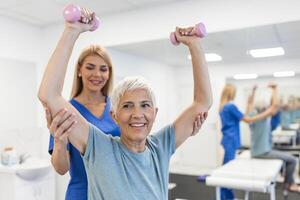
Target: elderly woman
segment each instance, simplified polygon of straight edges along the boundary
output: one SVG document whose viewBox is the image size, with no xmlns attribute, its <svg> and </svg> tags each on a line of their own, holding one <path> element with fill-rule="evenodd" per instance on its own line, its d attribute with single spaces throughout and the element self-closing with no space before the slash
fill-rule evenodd
<svg viewBox="0 0 300 200">
<path fill-rule="evenodd" d="M 200 115 L 202 124 L 212 102 L 212 97 L 208 72 L 199 37 L 189 35 L 193 28 L 177 28 L 175 33 L 178 40 L 189 48 L 192 58 L 194 81 L 194 98 L 189 107 L 173 122 L 156 133 L 149 135 L 156 116 L 157 110 L 153 92 L 143 78 L 128 78 L 121 82 L 114 91 L 111 98 L 112 104 L 112 117 L 120 127 L 121 137 L 113 137 L 105 134 L 94 126 L 88 123 L 80 114 L 61 94 L 68 61 L 75 43 L 80 34 L 91 29 L 93 23 L 87 24 L 77 22 L 72 24 L 66 23 L 64 31 L 48 64 L 40 87 L 38 96 L 43 105 L 47 106 L 55 118 L 52 126 L 59 125 L 54 136 L 63 140 L 67 139 L 82 155 L 88 178 L 88 199 L 95 199 L 117 200 L 121 199 L 136 200 L 145 199 L 149 200 L 156 199 L 167 199 L 168 189 L 168 170 L 170 157 L 174 152 L 186 139 L 192 135 L 195 120 Z"/>
</svg>

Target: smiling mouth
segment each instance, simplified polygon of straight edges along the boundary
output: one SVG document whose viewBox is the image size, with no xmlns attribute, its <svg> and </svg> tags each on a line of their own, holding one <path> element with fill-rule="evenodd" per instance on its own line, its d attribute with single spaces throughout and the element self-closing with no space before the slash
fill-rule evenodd
<svg viewBox="0 0 300 200">
<path fill-rule="evenodd" d="M 129 125 L 132 127 L 139 128 L 139 127 L 143 127 L 147 124 L 145 123 L 130 123 Z"/>
<path fill-rule="evenodd" d="M 103 81 L 95 80 L 90 80 L 90 82 L 94 85 L 100 85 L 102 82 Z"/>
</svg>

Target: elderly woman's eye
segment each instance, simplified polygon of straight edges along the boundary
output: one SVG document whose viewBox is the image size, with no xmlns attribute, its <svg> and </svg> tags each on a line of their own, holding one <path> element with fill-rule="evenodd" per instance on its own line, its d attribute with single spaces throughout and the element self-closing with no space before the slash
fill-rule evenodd
<svg viewBox="0 0 300 200">
<path fill-rule="evenodd" d="M 146 104 L 142 104 L 142 107 L 150 107 L 152 106 L 148 103 L 144 103 Z"/>
<path fill-rule="evenodd" d="M 122 108 L 128 109 L 129 108 L 133 106 L 130 104 L 123 104 Z"/>
</svg>

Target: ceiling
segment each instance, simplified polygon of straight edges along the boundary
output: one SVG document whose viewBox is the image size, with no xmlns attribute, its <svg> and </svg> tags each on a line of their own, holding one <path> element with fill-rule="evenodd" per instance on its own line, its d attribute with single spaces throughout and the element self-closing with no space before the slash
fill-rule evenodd
<svg viewBox="0 0 300 200">
<path fill-rule="evenodd" d="M 0 16 L 11 18 L 22 21 L 29 24 L 42 27 L 56 23 L 61 22 L 63 8 L 67 5 L 71 3 L 88 8 L 92 9 L 98 16 L 102 16 L 109 15 L 132 10 L 136 9 L 153 7 L 178 2 L 183 0 L 0 0 Z M 187 1 L 194 1 L 192 0 L 184 0 Z"/>
<path fill-rule="evenodd" d="M 203 46 L 206 53 L 216 53 L 222 56 L 223 60 L 218 63 L 212 63 L 215 65 L 227 63 L 244 62 L 255 62 L 268 59 L 277 60 L 289 58 L 300 58 L 300 23 L 299 21 L 284 23 L 223 32 L 211 33 L 203 40 Z M 63 9 L 67 4 L 72 3 L 79 5 L 83 5 L 88 8 L 92 8 L 99 16 L 112 15 L 137 9 L 153 7 L 157 7 L 163 5 L 177 3 L 182 0 L 90 0 L 21 0 L 2 0 L 0 3 L 0 15 L 9 18 L 21 21 L 29 25 L 44 27 L 56 23 L 61 23 Z M 186 59 L 188 54 L 187 49 L 182 45 L 175 47 L 170 44 L 169 40 L 161 39 L 162 40 L 148 41 L 111 47 L 115 49 L 161 62 L 174 66 L 189 66 L 190 61 Z M 254 59 L 247 54 L 247 50 L 254 48 L 263 48 L 276 47 L 281 46 L 285 49 L 286 55 L 277 57 Z M 185 0 L 188 4 L 188 1 L 201 1 L 199 0 Z"/>
<path fill-rule="evenodd" d="M 223 61 L 212 63 L 213 64 L 227 64 L 244 62 L 257 62 L 263 60 L 276 60 L 300 58 L 300 21 L 286 23 L 249 28 L 244 29 L 213 33 L 209 34 L 203 41 L 203 47 L 206 53 L 217 53 L 223 57 Z M 190 62 L 187 58 L 188 54 L 188 50 L 182 45 L 175 47 L 171 44 L 169 40 L 164 39 L 160 40 L 150 41 L 139 43 L 118 46 L 112 47 L 114 49 L 122 51 L 158 61 L 174 66 L 189 66 Z M 251 49 L 279 47 L 277 46 L 282 46 L 286 52 L 284 56 L 254 59 L 246 52 Z"/>
</svg>

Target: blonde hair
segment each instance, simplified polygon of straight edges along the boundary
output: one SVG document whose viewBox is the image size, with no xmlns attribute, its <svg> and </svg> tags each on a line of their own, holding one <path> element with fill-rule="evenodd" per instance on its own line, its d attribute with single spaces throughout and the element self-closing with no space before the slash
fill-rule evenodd
<svg viewBox="0 0 300 200">
<path fill-rule="evenodd" d="M 77 62 L 74 75 L 73 84 L 70 98 L 74 98 L 78 96 L 82 91 L 83 90 L 83 86 L 82 77 L 78 77 L 79 70 L 82 66 L 83 63 L 87 56 L 96 55 L 100 57 L 105 61 L 108 66 L 109 70 L 109 76 L 108 80 L 105 85 L 101 90 L 104 96 L 108 96 L 110 93 L 112 89 L 113 85 L 113 68 L 111 60 L 105 48 L 102 47 L 98 45 L 91 45 L 83 49 L 83 50 L 80 55 L 77 61 Z"/>
<path fill-rule="evenodd" d="M 120 81 L 116 87 L 114 89 L 111 96 L 111 110 L 115 113 L 120 102 L 120 100 L 126 91 L 131 91 L 139 89 L 144 89 L 149 95 L 154 107 L 156 107 L 156 101 L 154 93 L 148 82 L 143 77 L 139 76 L 135 76 L 131 77 L 127 77 Z"/>
<path fill-rule="evenodd" d="M 234 85 L 230 84 L 226 84 L 223 89 L 222 92 L 220 102 L 219 112 L 220 110 L 221 112 L 225 104 L 229 102 L 230 101 L 232 101 L 235 97 L 236 91 L 236 87 Z"/>
</svg>

